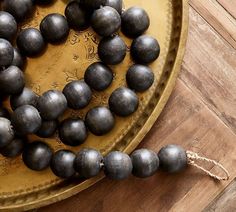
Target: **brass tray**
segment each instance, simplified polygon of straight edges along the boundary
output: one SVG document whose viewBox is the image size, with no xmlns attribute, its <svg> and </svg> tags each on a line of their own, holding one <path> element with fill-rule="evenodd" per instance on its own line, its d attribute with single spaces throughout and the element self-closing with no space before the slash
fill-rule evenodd
<svg viewBox="0 0 236 212">
<path fill-rule="evenodd" d="M 158 60 L 151 65 L 155 75 L 155 82 L 151 89 L 143 94 L 139 94 L 140 100 L 140 106 L 137 112 L 129 118 L 120 118 L 116 117 L 116 127 L 112 132 L 105 136 L 101 137 L 97 137 L 90 134 L 88 140 L 81 146 L 77 148 L 70 148 L 62 144 L 57 137 L 45 140 L 56 150 L 63 148 L 70 149 L 76 151 L 83 147 L 92 147 L 98 149 L 105 155 L 110 151 L 115 149 L 130 153 L 141 142 L 143 138 L 150 129 L 161 112 L 168 99 L 174 86 L 181 64 L 184 53 L 188 23 L 188 7 L 187 0 L 124 0 L 125 8 L 136 5 L 145 8 L 148 12 L 151 18 L 151 26 L 147 33 L 157 38 L 161 47 L 161 54 Z M 24 166 L 20 157 L 13 159 L 7 159 L 0 156 L 0 210 L 26 210 L 47 205 L 69 197 L 87 188 L 103 178 L 102 174 L 95 178 L 89 180 L 83 181 L 79 179 L 69 180 L 62 180 L 55 177 L 49 169 L 42 172 L 35 172 L 28 169 Z M 39 57 L 28 60 L 27 66 L 25 72 L 27 81 L 27 85 L 39 94 L 49 89 L 62 89 L 67 82 L 77 79 L 81 79 L 87 66 L 98 59 L 97 52 L 97 45 L 100 38 L 90 29 L 83 32 L 76 32 L 71 30 L 69 37 L 65 43 L 58 45 L 48 45 L 47 50 Z M 128 67 L 132 63 L 129 53 L 122 64 L 112 67 L 115 73 L 115 79 L 111 87 L 103 92 L 98 92 L 94 93 L 92 102 L 86 109 L 79 111 L 68 110 L 66 116 L 79 116 L 83 118 L 87 110 L 96 105 L 107 105 L 108 95 L 116 88 L 121 85 L 125 85 L 125 74 Z M 37 7 L 33 18 L 25 22 L 21 27 L 38 27 L 40 22 L 44 16 L 50 13 L 57 12 L 63 14 L 67 0 L 57 0 L 51 7 Z M 128 50 L 132 40 L 125 38 Z M 31 136 L 30 141 L 37 140 L 40 138 Z"/>
</svg>

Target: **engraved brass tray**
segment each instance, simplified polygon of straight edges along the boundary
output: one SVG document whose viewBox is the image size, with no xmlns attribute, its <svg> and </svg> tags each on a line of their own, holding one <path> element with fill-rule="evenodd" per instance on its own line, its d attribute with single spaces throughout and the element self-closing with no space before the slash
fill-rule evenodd
<svg viewBox="0 0 236 212">
<path fill-rule="evenodd" d="M 64 148 L 76 151 L 83 147 L 92 147 L 100 150 L 104 155 L 113 150 L 120 150 L 129 153 L 141 142 L 143 138 L 150 129 L 161 112 L 168 99 L 174 86 L 181 64 L 184 53 L 188 23 L 188 7 L 187 0 L 124 0 L 125 8 L 136 5 L 145 8 L 148 12 L 151 18 L 151 25 L 147 33 L 157 38 L 161 47 L 161 54 L 158 60 L 150 65 L 155 74 L 155 82 L 151 89 L 144 93 L 139 94 L 140 100 L 140 105 L 138 110 L 135 114 L 128 118 L 120 118 L 116 117 L 116 125 L 114 130 L 106 136 L 98 137 L 90 134 L 86 142 L 78 148 L 72 148 L 63 145 L 57 137 L 45 140 L 56 150 Z M 87 188 L 103 178 L 102 174 L 95 178 L 83 181 L 79 179 L 69 180 L 62 180 L 55 177 L 49 169 L 42 172 L 35 172 L 28 169 L 24 166 L 20 157 L 13 159 L 7 159 L 0 156 L 0 210 L 26 210 L 47 205 L 69 197 Z M 28 59 L 25 74 L 27 82 L 27 86 L 31 87 L 36 93 L 40 94 L 49 89 L 62 89 L 67 82 L 78 79 L 82 79 L 86 68 L 90 64 L 98 60 L 97 51 L 97 45 L 100 39 L 91 29 L 81 32 L 76 32 L 71 30 L 69 37 L 65 42 L 59 45 L 49 45 L 44 53 L 38 58 Z M 127 68 L 133 63 L 130 58 L 129 49 L 132 40 L 124 38 L 127 45 L 128 53 L 123 63 L 112 67 L 115 74 L 115 78 L 111 87 L 103 92 L 94 92 L 92 102 L 86 109 L 79 111 L 68 110 L 65 116 L 77 116 L 84 117 L 89 108 L 98 105 L 107 105 L 107 101 L 110 93 L 117 87 L 125 84 L 125 76 Z M 63 14 L 67 0 L 56 0 L 54 4 L 49 7 L 37 7 L 33 18 L 25 22 L 22 27 L 38 27 L 40 22 L 44 16 L 50 13 L 57 12 Z M 30 141 L 40 139 L 34 136 L 31 136 Z"/>
</svg>

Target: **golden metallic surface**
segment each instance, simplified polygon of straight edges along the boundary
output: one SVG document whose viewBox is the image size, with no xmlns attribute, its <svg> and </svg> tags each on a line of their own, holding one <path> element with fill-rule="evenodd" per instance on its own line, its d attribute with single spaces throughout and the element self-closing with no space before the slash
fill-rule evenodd
<svg viewBox="0 0 236 212">
<path fill-rule="evenodd" d="M 114 130 L 105 136 L 99 137 L 90 134 L 86 142 L 82 145 L 76 148 L 71 148 L 62 144 L 57 137 L 44 140 L 56 150 L 64 148 L 76 151 L 84 147 L 92 147 L 100 150 L 104 155 L 113 150 L 120 150 L 129 153 L 139 144 L 150 129 L 161 112 L 168 99 L 175 84 L 181 64 L 184 53 L 187 34 L 188 22 L 188 7 L 187 0 L 125 0 L 125 7 L 135 6 L 140 6 L 147 10 L 151 19 L 151 25 L 147 33 L 157 38 L 161 47 L 161 54 L 158 60 L 150 65 L 154 72 L 155 76 L 155 82 L 151 89 L 144 93 L 139 94 L 140 100 L 140 106 L 137 112 L 133 115 L 127 118 L 120 118 L 116 117 L 116 125 Z M 35 172 L 28 169 L 23 165 L 21 157 L 14 159 L 7 159 L 0 156 L 0 210 L 26 210 L 47 205 L 69 197 L 87 188 L 95 183 L 103 177 L 103 175 L 84 181 L 77 179 L 67 181 L 56 178 L 49 169 L 42 172 Z M 66 83 L 72 80 L 81 79 L 87 66 L 93 62 L 98 60 L 97 51 L 97 45 L 100 39 L 91 29 L 81 32 L 76 32 L 71 30 L 69 37 L 66 42 L 59 45 L 48 45 L 46 51 L 39 57 L 28 60 L 27 67 L 25 71 L 27 81 L 27 85 L 39 94 L 50 89 L 62 89 Z M 110 94 L 117 87 L 126 84 L 125 79 L 126 70 L 133 63 L 130 57 L 129 48 L 131 44 L 131 40 L 126 38 L 120 33 L 127 45 L 128 53 L 123 63 L 112 67 L 115 74 L 115 78 L 111 87 L 103 92 L 94 92 L 92 102 L 88 107 L 83 110 L 79 111 L 68 110 L 65 117 L 71 116 L 84 118 L 85 115 L 89 108 L 99 105 L 107 105 L 107 101 Z M 24 23 L 22 27 L 26 28 L 30 26 L 38 28 L 40 22 L 45 15 L 56 12 L 63 14 L 66 4 L 65 0 L 57 0 L 51 7 L 38 7 L 33 18 Z M 30 141 L 40 140 L 35 136 L 31 136 Z"/>
</svg>

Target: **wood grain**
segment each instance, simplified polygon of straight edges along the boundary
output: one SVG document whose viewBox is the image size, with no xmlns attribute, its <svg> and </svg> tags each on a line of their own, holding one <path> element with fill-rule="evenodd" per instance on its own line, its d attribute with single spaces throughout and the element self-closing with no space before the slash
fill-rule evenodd
<svg viewBox="0 0 236 212">
<path fill-rule="evenodd" d="M 217 0 L 224 8 L 228 12 L 235 18 L 236 18 L 236 1 L 234 0 Z"/>
</svg>

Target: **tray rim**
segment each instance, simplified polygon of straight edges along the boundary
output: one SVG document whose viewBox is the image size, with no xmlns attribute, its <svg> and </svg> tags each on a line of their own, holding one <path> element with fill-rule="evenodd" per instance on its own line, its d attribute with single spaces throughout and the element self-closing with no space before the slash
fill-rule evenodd
<svg viewBox="0 0 236 212">
<path fill-rule="evenodd" d="M 177 78 L 179 74 L 186 47 L 187 37 L 188 33 L 189 19 L 189 7 L 188 0 L 181 0 L 182 4 L 182 9 L 181 28 L 178 47 L 177 53 L 175 59 L 171 73 L 168 79 L 164 90 L 159 100 L 158 104 L 154 107 L 153 111 L 145 123 L 140 130 L 133 139 L 133 141 L 129 144 L 128 144 L 124 150 L 124 152 L 129 153 L 142 142 L 143 139 L 150 130 L 156 121 L 166 104 L 175 86 Z M 6 207 L 0 208 L 0 211 L 23 211 L 41 207 L 58 202 L 59 201 L 66 199 L 88 188 L 98 182 L 105 177 L 102 173 L 99 176 L 91 180 L 82 182 L 79 187 L 76 186 L 58 193 L 55 195 L 48 198 L 33 201 L 30 203 L 18 205 L 10 207 Z"/>
</svg>

